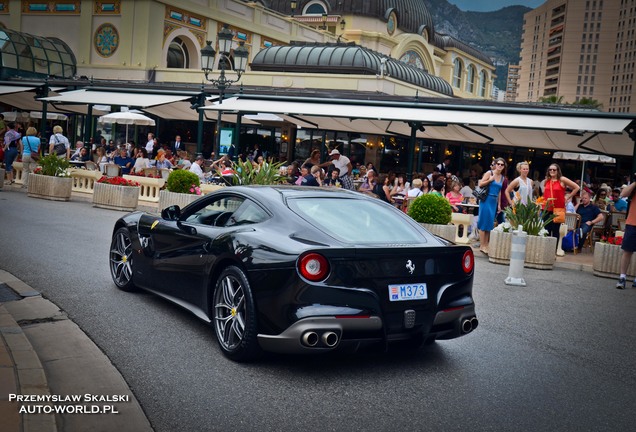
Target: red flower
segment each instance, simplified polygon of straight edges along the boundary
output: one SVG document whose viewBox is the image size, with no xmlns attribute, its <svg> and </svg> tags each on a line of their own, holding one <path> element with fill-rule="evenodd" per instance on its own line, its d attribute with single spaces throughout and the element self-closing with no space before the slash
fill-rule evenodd
<svg viewBox="0 0 636 432">
<path fill-rule="evenodd" d="M 124 178 L 119 176 L 115 177 L 111 177 L 103 176 L 98 180 L 98 183 L 102 183 L 120 186 L 139 186 L 139 183 Z"/>
</svg>

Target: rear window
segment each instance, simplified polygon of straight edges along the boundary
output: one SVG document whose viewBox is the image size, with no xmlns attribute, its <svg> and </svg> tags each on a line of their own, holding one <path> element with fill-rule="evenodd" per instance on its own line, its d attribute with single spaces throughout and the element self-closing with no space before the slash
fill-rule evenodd
<svg viewBox="0 0 636 432">
<path fill-rule="evenodd" d="M 424 242 L 425 238 L 417 229 L 412 226 L 398 210 L 382 203 L 381 201 L 336 198 L 297 198 L 288 200 L 289 207 L 296 213 L 312 225 L 326 233 L 343 241 L 358 244 L 386 243 L 397 244 L 411 244 Z"/>
</svg>

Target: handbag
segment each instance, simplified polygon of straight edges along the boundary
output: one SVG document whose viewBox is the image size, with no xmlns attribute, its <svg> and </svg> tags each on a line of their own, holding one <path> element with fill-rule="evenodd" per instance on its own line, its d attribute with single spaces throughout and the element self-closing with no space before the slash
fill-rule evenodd
<svg viewBox="0 0 636 432">
<path fill-rule="evenodd" d="M 483 201 L 485 201 L 488 195 L 489 190 L 489 186 L 482 187 L 476 186 L 474 190 L 472 191 L 472 195 L 475 197 L 478 202 Z"/>
<path fill-rule="evenodd" d="M 566 211 L 565 208 L 559 208 L 553 207 L 552 211 L 554 216 L 552 222 L 557 224 L 564 223 L 566 222 L 565 215 Z M 552 181 L 550 181 L 550 184 L 551 194 L 554 199 L 554 195 L 552 187 Z"/>
<path fill-rule="evenodd" d="M 29 148 L 31 160 L 35 162 L 39 161 L 40 157 L 39 153 L 37 151 L 33 151 L 33 150 L 31 146 L 31 140 L 30 142 L 31 137 L 30 136 L 25 138 Z"/>
<path fill-rule="evenodd" d="M 64 143 L 59 141 L 57 135 L 53 135 L 57 144 L 54 146 L 54 150 L 56 154 L 56 155 L 60 156 L 65 154 L 66 152 L 66 147 Z"/>
<path fill-rule="evenodd" d="M 554 217 L 552 221 L 555 223 L 565 223 L 566 219 L 565 217 L 566 209 L 564 208 L 555 208 L 554 207 L 553 212 Z"/>
</svg>

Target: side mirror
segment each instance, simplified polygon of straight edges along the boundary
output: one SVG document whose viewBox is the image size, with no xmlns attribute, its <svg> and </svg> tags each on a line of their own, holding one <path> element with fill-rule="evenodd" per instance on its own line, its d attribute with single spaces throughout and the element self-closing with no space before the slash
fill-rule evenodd
<svg viewBox="0 0 636 432">
<path fill-rule="evenodd" d="M 162 210 L 161 215 L 163 219 L 173 221 L 178 221 L 181 215 L 181 210 L 179 206 L 177 205 L 172 205 Z"/>
</svg>

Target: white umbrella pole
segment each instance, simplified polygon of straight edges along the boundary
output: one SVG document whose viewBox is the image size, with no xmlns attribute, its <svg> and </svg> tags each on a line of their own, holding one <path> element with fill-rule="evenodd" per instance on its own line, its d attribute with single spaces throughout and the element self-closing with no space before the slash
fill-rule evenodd
<svg viewBox="0 0 636 432">
<path fill-rule="evenodd" d="M 585 165 L 586 161 L 584 159 L 582 165 L 581 182 L 581 186 L 579 192 L 579 196 L 580 196 L 585 184 L 584 181 Z"/>
<path fill-rule="evenodd" d="M 128 124 L 126 124 L 126 139 L 125 144 L 129 143 L 128 142 Z"/>
</svg>

